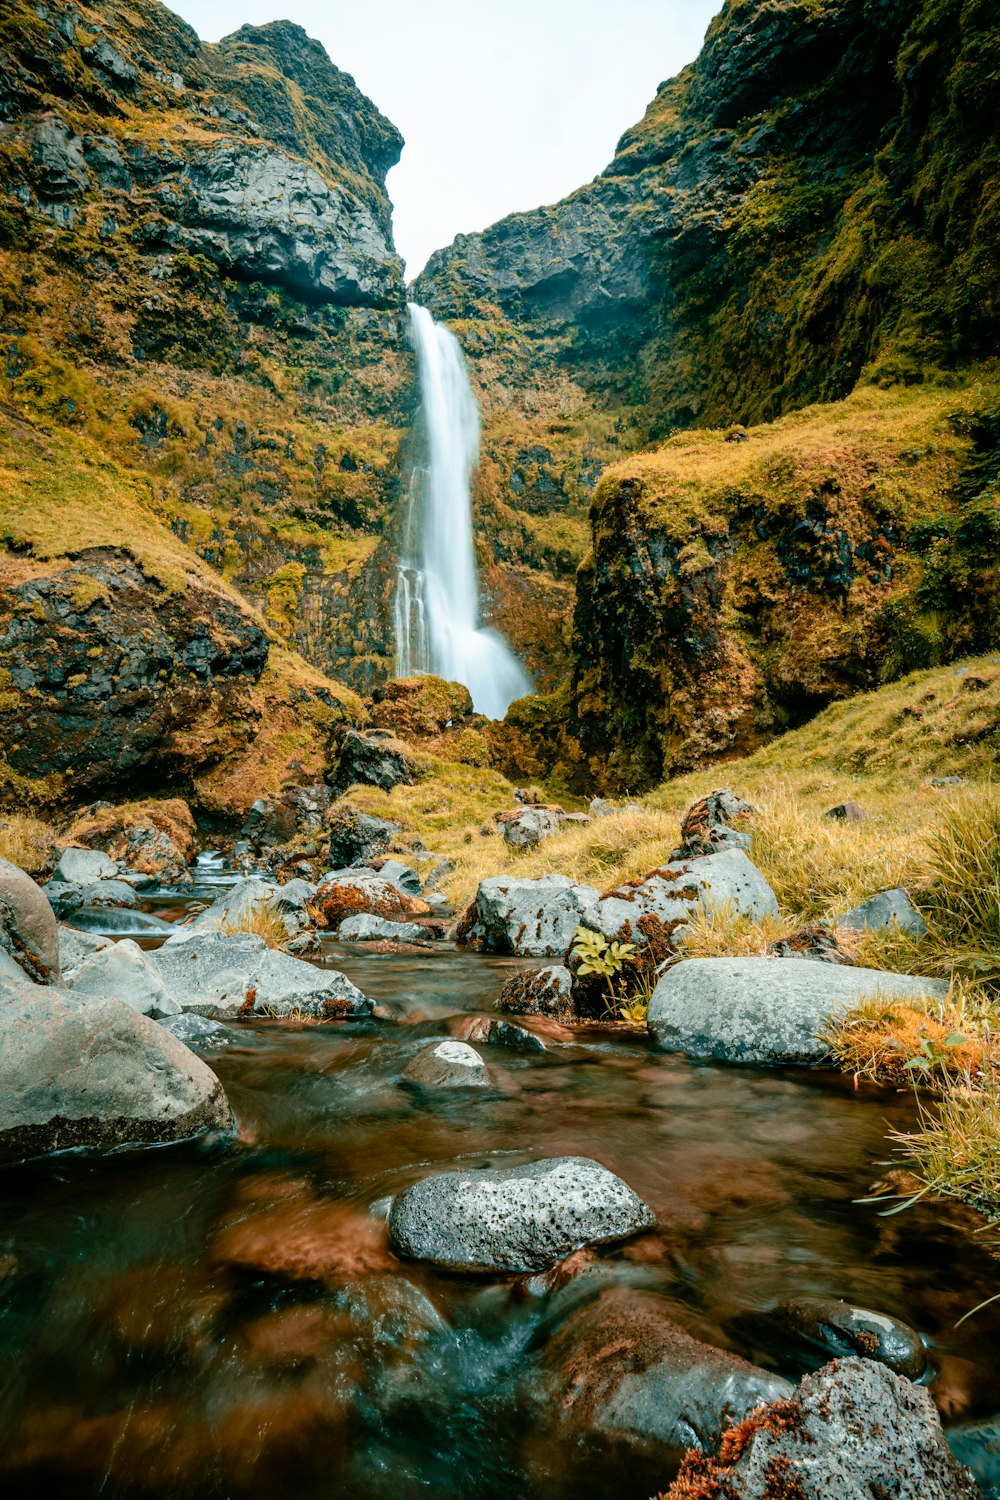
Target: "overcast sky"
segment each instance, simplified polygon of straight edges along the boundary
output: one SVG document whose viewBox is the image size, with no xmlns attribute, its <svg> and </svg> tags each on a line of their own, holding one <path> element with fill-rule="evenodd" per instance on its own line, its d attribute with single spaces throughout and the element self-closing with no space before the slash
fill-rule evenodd
<svg viewBox="0 0 1000 1500">
<path fill-rule="evenodd" d="M 304 26 L 400 129 L 407 142 L 400 164 L 389 176 L 396 243 L 412 278 L 433 250 L 449 243 L 457 233 L 479 230 L 508 213 L 552 202 L 588 181 L 608 164 L 620 134 L 639 119 L 658 86 L 696 56 L 710 18 L 721 8 L 721 0 L 477 0 L 257 0 L 167 0 L 206 40 L 215 41 L 244 24 L 288 18 Z"/>
</svg>

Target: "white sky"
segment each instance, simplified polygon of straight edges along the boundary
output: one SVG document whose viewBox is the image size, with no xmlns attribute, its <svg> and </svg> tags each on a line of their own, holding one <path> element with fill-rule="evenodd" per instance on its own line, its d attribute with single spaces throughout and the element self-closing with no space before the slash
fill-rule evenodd
<svg viewBox="0 0 1000 1500">
<path fill-rule="evenodd" d="M 658 84 L 695 58 L 710 19 L 721 7 L 722 0 L 481 0 L 219 0 L 167 0 L 207 41 L 217 41 L 243 24 L 290 18 L 322 42 L 335 64 L 353 75 L 360 87 L 399 128 L 407 141 L 400 165 L 389 174 L 396 244 L 412 278 L 433 250 L 450 243 L 457 233 L 479 230 L 507 214 L 553 202 L 595 177 L 609 162 L 620 134 L 640 119 Z"/>
</svg>

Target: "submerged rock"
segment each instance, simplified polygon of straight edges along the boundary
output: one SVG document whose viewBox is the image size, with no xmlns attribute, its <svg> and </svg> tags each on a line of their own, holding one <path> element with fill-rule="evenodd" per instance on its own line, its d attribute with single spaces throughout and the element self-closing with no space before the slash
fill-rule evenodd
<svg viewBox="0 0 1000 1500">
<path fill-rule="evenodd" d="M 456 1172 L 425 1178 L 394 1199 L 389 1217 L 390 1242 L 399 1253 L 455 1270 L 532 1271 L 546 1268 L 581 1246 L 619 1241 L 652 1226 L 655 1220 L 650 1208 L 619 1178 L 595 1161 L 580 1157 L 563 1157 L 512 1167 L 476 1172 Z"/>
<path fill-rule="evenodd" d="M 543 1052 L 547 1050 L 544 1040 L 528 1029 L 510 1022 L 488 1017 L 473 1017 L 458 1024 L 453 1033 L 459 1041 L 484 1045 L 495 1045 Z"/>
<path fill-rule="evenodd" d="M 851 1358 L 837 1361 L 805 1379 L 791 1396 L 754 1414 L 732 1434 L 718 1461 L 691 1458 L 663 1500 L 710 1500 L 723 1494 L 731 1500 L 766 1500 L 778 1493 L 804 1500 L 952 1500 L 980 1500 L 973 1477 L 949 1451 L 931 1395 L 882 1365 Z"/>
<path fill-rule="evenodd" d="M 792 1395 L 793 1388 L 786 1380 L 691 1337 L 672 1320 L 669 1305 L 655 1293 L 624 1287 L 609 1288 L 571 1315 L 541 1349 L 538 1398 L 544 1402 L 539 1439 L 563 1461 L 576 1448 L 584 1465 L 598 1457 L 615 1457 L 628 1468 L 631 1488 L 639 1495 L 643 1479 L 652 1494 L 675 1469 L 688 1449 L 714 1452 L 726 1427 L 765 1403 Z"/>
<path fill-rule="evenodd" d="M 221 1083 L 205 1064 L 162 1027 L 119 999 L 75 995 L 63 989 L 0 981 L 0 1159 L 17 1159 L 77 1147 L 101 1149 L 127 1144 L 157 1143 L 183 1139 L 207 1130 L 230 1129 L 233 1119 Z"/>
<path fill-rule="evenodd" d="M 492 877 L 480 882 L 475 901 L 460 930 L 460 939 L 491 951 L 535 957 L 564 957 L 584 916 L 600 898 L 595 888 L 575 882 L 565 876 L 552 874 L 533 880 L 502 876 Z"/>
<path fill-rule="evenodd" d="M 263 939 L 250 933 L 227 934 L 210 931 L 197 935 L 172 937 L 151 957 L 169 993 L 176 997 L 184 1010 L 221 1019 L 256 1016 L 282 1018 L 297 1013 L 321 1019 L 371 1015 L 375 1004 L 338 971 L 319 967 L 267 947 Z"/>
<path fill-rule="evenodd" d="M 561 1019 L 571 1019 L 576 1014 L 573 999 L 573 977 L 569 969 L 560 964 L 543 968 L 516 973 L 506 983 L 494 1003 L 494 1008 L 512 1014 L 534 1014 Z"/>
<path fill-rule="evenodd" d="M 947 1430 L 946 1438 L 952 1452 L 960 1462 L 972 1471 L 980 1487 L 984 1500 L 1000 1500 L 1000 1415 L 986 1420 L 962 1424 Z"/>
<path fill-rule="evenodd" d="M 767 1321 L 778 1330 L 823 1352 L 827 1356 L 855 1356 L 876 1361 L 911 1380 L 919 1380 L 929 1368 L 927 1351 L 917 1332 L 900 1321 L 833 1298 L 803 1297 L 783 1303 L 767 1315 Z"/>
<path fill-rule="evenodd" d="M 910 899 L 906 891 L 899 887 L 880 892 L 836 919 L 836 926 L 856 930 L 890 930 L 894 928 L 918 938 L 926 935 L 928 931 L 927 924 Z"/>
<path fill-rule="evenodd" d="M 41 887 L 16 865 L 0 856 L 0 949 L 8 954 L 29 979 L 41 983 L 57 981 L 60 975 L 60 952 L 58 926 L 52 907 Z"/>
<path fill-rule="evenodd" d="M 143 1014 L 157 1019 L 180 1014 L 180 1002 L 167 990 L 154 958 L 146 953 L 131 939 L 122 939 L 90 954 L 68 971 L 64 978 L 65 987 L 75 994 L 91 997 L 111 997 L 124 1001 Z"/>
<path fill-rule="evenodd" d="M 235 1039 L 235 1034 L 218 1022 L 207 1017 L 191 1013 L 181 1013 L 160 1018 L 160 1024 L 174 1036 L 187 1046 L 196 1049 L 200 1046 L 213 1047 L 224 1045 Z"/>
<path fill-rule="evenodd" d="M 737 1063 L 822 1063 L 830 1051 L 820 1035 L 828 1018 L 839 1016 L 874 994 L 911 999 L 921 995 L 944 999 L 948 992 L 948 982 L 868 969 L 843 967 L 801 958 L 722 958 L 685 960 L 670 969 L 654 990 L 646 1019 L 658 1049 Z"/>
<path fill-rule="evenodd" d="M 446 1088 L 489 1087 L 492 1081 L 484 1061 L 474 1048 L 459 1040 L 449 1039 L 422 1049 L 411 1060 L 401 1075 L 405 1081 L 427 1088 Z"/>
</svg>

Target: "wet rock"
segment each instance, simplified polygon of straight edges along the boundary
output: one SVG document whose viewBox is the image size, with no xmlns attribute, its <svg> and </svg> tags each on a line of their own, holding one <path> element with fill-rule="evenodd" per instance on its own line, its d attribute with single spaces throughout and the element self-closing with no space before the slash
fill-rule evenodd
<svg viewBox="0 0 1000 1500">
<path fill-rule="evenodd" d="M 461 1023 L 453 1033 L 459 1041 L 484 1045 L 496 1045 L 542 1052 L 548 1050 L 541 1037 L 521 1026 L 495 1018 L 473 1017 Z"/>
<path fill-rule="evenodd" d="M 17 1159 L 77 1147 L 101 1149 L 132 1143 L 156 1143 L 182 1139 L 210 1130 L 229 1129 L 233 1119 L 221 1083 L 206 1065 L 162 1027 L 119 999 L 82 997 L 54 986 L 38 987 L 25 980 L 22 984 L 0 981 L 0 1158 Z"/>
<path fill-rule="evenodd" d="M 248 933 L 227 934 L 211 931 L 193 935 L 176 934 L 151 956 L 169 993 L 176 997 L 184 1010 L 223 1020 L 256 1016 L 283 1018 L 299 1013 L 320 1019 L 371 1015 L 374 1003 L 336 970 L 322 969 L 284 953 L 268 949 L 262 938 Z"/>
<path fill-rule="evenodd" d="M 489 1087 L 492 1081 L 483 1059 L 472 1047 L 461 1041 L 449 1039 L 423 1049 L 414 1056 L 404 1070 L 402 1076 L 407 1082 L 431 1089 L 444 1088 Z"/>
<path fill-rule="evenodd" d="M 648 1028 L 660 1050 L 682 1052 L 690 1056 L 739 1063 L 821 1063 L 828 1055 L 828 1047 L 819 1037 L 828 1018 L 841 1015 L 875 993 L 906 998 L 923 995 L 944 998 L 948 991 L 948 982 L 867 969 L 842 967 L 800 958 L 723 958 L 684 960 L 668 971 L 652 993 L 647 1020 Z"/>
<path fill-rule="evenodd" d="M 972 1471 L 982 1491 L 983 1500 L 1000 1500 L 1000 1415 L 987 1420 L 963 1424 L 949 1429 L 945 1436 L 952 1452 L 960 1463 Z"/>
<path fill-rule="evenodd" d="M 582 1157 L 564 1157 L 490 1171 L 448 1173 L 423 1179 L 394 1199 L 389 1217 L 390 1242 L 399 1253 L 455 1270 L 532 1271 L 544 1269 L 581 1246 L 619 1241 L 654 1225 L 654 1216 L 645 1203 L 619 1178 L 598 1163 Z"/>
<path fill-rule="evenodd" d="M 815 1297 L 803 1297 L 782 1304 L 767 1315 L 768 1321 L 784 1334 L 822 1351 L 827 1356 L 854 1356 L 877 1361 L 910 1380 L 918 1380 L 928 1371 L 927 1351 L 917 1332 L 900 1321 L 836 1299 Z"/>
<path fill-rule="evenodd" d="M 527 807 L 500 816 L 497 821 L 499 831 L 505 843 L 512 848 L 532 848 L 560 831 L 560 818 L 558 813 L 544 808 Z"/>
<path fill-rule="evenodd" d="M 118 864 L 102 851 L 72 847 L 62 851 L 52 877 L 54 882 L 86 886 L 98 881 L 115 879 L 119 873 Z"/>
<path fill-rule="evenodd" d="M 51 905 L 41 887 L 16 865 L 0 856 L 0 950 L 8 954 L 29 979 L 39 983 L 58 981 L 60 974 L 60 956 L 58 926 Z"/>
<path fill-rule="evenodd" d="M 329 929 L 336 930 L 347 917 L 366 914 L 392 920 L 429 914 L 431 909 L 427 902 L 407 894 L 390 881 L 370 870 L 330 872 L 319 884 L 311 907 Z"/>
<path fill-rule="evenodd" d="M 474 906 L 460 928 L 460 939 L 491 951 L 537 957 L 562 957 L 571 944 L 576 928 L 599 899 L 599 893 L 595 888 L 577 883 L 562 875 L 548 875 L 535 880 L 499 876 L 480 881 Z"/>
<path fill-rule="evenodd" d="M 181 1013 L 160 1018 L 160 1024 L 174 1036 L 187 1046 L 196 1049 L 200 1047 L 216 1047 L 227 1044 L 235 1039 L 234 1033 L 215 1020 L 193 1013 Z"/>
<path fill-rule="evenodd" d="M 513 1014 L 534 1014 L 562 1019 L 572 1019 L 575 1015 L 572 992 L 573 977 L 569 969 L 560 965 L 516 973 L 506 983 L 494 1003 L 494 1008 Z"/>
<path fill-rule="evenodd" d="M 626 941 L 640 948 L 649 946 L 669 952 L 682 947 L 686 927 L 692 916 L 700 912 L 710 915 L 726 910 L 734 916 L 746 916 L 755 921 L 778 914 L 777 899 L 763 876 L 741 848 L 726 848 L 704 857 L 678 860 L 605 894 L 581 919 L 582 925 L 602 933 L 608 941 Z"/>
<path fill-rule="evenodd" d="M 880 892 L 836 919 L 837 926 L 857 930 L 890 930 L 894 928 L 918 938 L 925 936 L 928 930 L 926 922 L 911 901 L 906 891 L 900 887 Z"/>
<path fill-rule="evenodd" d="M 371 785 L 390 792 L 395 786 L 411 783 L 414 778 L 414 768 L 405 746 L 386 731 L 376 730 L 365 731 L 349 730 L 343 738 L 332 779 L 338 790 L 344 791 L 353 784 Z"/>
<path fill-rule="evenodd" d="M 845 822 L 855 823 L 865 821 L 866 815 L 863 808 L 855 801 L 847 801 L 828 810 L 824 815 L 828 819 Z"/>
<path fill-rule="evenodd" d="M 738 797 L 728 789 L 720 789 L 699 800 L 687 811 L 681 825 L 682 856 L 705 856 L 726 848 L 736 848 L 748 851 L 752 842 L 750 833 L 742 826 L 756 810 L 753 805 Z"/>
<path fill-rule="evenodd" d="M 112 997 L 125 1002 L 143 1014 L 157 1019 L 180 1014 L 181 1006 L 176 998 L 168 992 L 154 960 L 131 939 L 123 939 L 89 955 L 64 975 L 64 986 L 74 994 L 89 997 Z"/>
<path fill-rule="evenodd" d="M 211 1247 L 212 1261 L 287 1280 L 335 1283 L 393 1269 L 393 1259 L 387 1248 L 385 1223 L 345 1202 L 319 1195 L 307 1182 L 274 1174 L 256 1174 L 242 1181 L 237 1201 Z"/>
<path fill-rule="evenodd" d="M 328 822 L 329 839 L 328 854 L 330 866 L 338 868 L 367 864 L 371 859 L 385 853 L 400 830 L 399 825 L 383 819 L 357 812 L 348 807 L 334 811 Z"/>
<path fill-rule="evenodd" d="M 345 940 L 364 941 L 382 940 L 403 943 L 425 940 L 429 937 L 428 929 L 418 924 L 392 921 L 369 914 L 363 913 L 344 919 L 338 930 L 338 937 Z"/>
<path fill-rule="evenodd" d="M 133 888 L 127 883 L 119 879 L 106 878 L 87 885 L 72 885 L 63 882 L 51 881 L 45 886 L 45 893 L 57 917 L 68 917 L 83 908 L 118 908 L 137 909 L 140 903 Z"/>
<path fill-rule="evenodd" d="M 863 1500 L 978 1500 L 978 1491 L 970 1473 L 950 1453 L 931 1395 L 882 1365 L 853 1358 L 836 1361 L 805 1379 L 789 1398 L 753 1414 L 727 1439 L 718 1460 L 690 1459 L 663 1500 L 704 1500 L 724 1494 L 734 1500 L 766 1500 L 777 1493 L 803 1500 Z"/>
<path fill-rule="evenodd" d="M 767 951 L 768 955 L 776 957 L 801 957 L 828 963 L 849 964 L 853 961 L 848 953 L 840 947 L 835 932 L 823 923 L 811 923 L 796 932 L 769 945 Z"/>
<path fill-rule="evenodd" d="M 626 1464 L 637 1495 L 644 1479 L 653 1494 L 690 1448 L 713 1452 L 725 1428 L 762 1404 L 791 1395 L 793 1387 L 784 1379 L 691 1337 L 671 1319 L 669 1305 L 654 1293 L 617 1286 L 603 1291 L 572 1314 L 541 1349 L 538 1397 L 545 1403 L 540 1436 L 544 1444 L 556 1437 L 560 1456 L 577 1449 L 584 1464 L 599 1454 Z"/>
</svg>

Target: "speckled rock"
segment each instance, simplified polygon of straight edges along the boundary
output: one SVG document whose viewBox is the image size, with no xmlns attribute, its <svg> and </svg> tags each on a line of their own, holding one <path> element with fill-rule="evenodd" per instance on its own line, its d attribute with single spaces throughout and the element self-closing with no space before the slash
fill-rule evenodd
<svg viewBox="0 0 1000 1500">
<path fill-rule="evenodd" d="M 43 891 L 31 877 L 11 862 L 0 856 L 0 948 L 10 956 L 30 979 L 42 983 L 58 980 L 60 973 L 60 955 L 58 926 L 52 908 Z"/>
<path fill-rule="evenodd" d="M 974 1479 L 949 1450 L 931 1394 L 881 1365 L 853 1358 L 836 1361 L 806 1379 L 781 1407 L 766 1407 L 752 1418 L 731 1461 L 717 1464 L 696 1459 L 664 1498 L 725 1495 L 733 1500 L 769 1500 L 781 1481 L 781 1493 L 802 1500 L 970 1500 L 980 1500 Z"/>
<path fill-rule="evenodd" d="M 179 1014 L 182 1007 L 176 997 L 169 993 L 154 959 L 130 939 L 124 939 L 91 954 L 65 973 L 64 986 L 73 993 L 82 997 L 111 997 L 125 1002 L 143 1014 L 157 1019 Z"/>
<path fill-rule="evenodd" d="M 901 888 L 894 888 L 879 893 L 835 919 L 837 926 L 855 930 L 890 930 L 894 927 L 905 933 L 917 937 L 923 937 L 928 931 L 927 924 L 910 899 L 906 891 Z"/>
<path fill-rule="evenodd" d="M 402 1077 L 406 1082 L 430 1089 L 449 1088 L 488 1087 L 492 1082 L 483 1058 L 473 1048 L 462 1041 L 450 1039 L 422 1048 L 410 1061 L 403 1071 Z"/>
<path fill-rule="evenodd" d="M 474 906 L 462 934 L 466 941 L 492 951 L 535 957 L 564 957 L 577 927 L 599 899 L 599 893 L 595 888 L 577 883 L 562 875 L 548 875 L 535 880 L 503 876 L 491 877 L 480 882 Z"/>
<path fill-rule="evenodd" d="M 877 1361 L 911 1380 L 919 1380 L 929 1367 L 927 1351 L 917 1332 L 899 1320 L 833 1298 L 803 1297 L 781 1304 L 768 1315 L 768 1320 L 784 1333 L 832 1356 L 854 1356 Z"/>
<path fill-rule="evenodd" d="M 486 1171 L 448 1173 L 423 1179 L 394 1200 L 389 1217 L 390 1240 L 398 1252 L 456 1270 L 529 1271 L 547 1268 L 579 1246 L 619 1241 L 653 1225 L 654 1214 L 623 1181 L 598 1163 L 582 1157 L 566 1157 Z"/>
<path fill-rule="evenodd" d="M 151 956 L 168 992 L 176 997 L 183 1009 L 221 1020 L 258 1015 L 280 1018 L 299 1012 L 319 1019 L 371 1015 L 374 1003 L 337 971 L 318 967 L 284 953 L 268 949 L 262 938 L 249 933 L 227 934 L 212 931 L 190 935 L 178 933 Z"/>
<path fill-rule="evenodd" d="M 819 1035 L 827 1018 L 842 1014 L 875 993 L 904 997 L 927 995 L 943 999 L 948 993 L 948 982 L 795 958 L 723 958 L 684 960 L 669 970 L 653 992 L 646 1024 L 659 1049 L 736 1063 L 821 1063 L 830 1051 Z"/>
<path fill-rule="evenodd" d="M 756 921 L 779 914 L 774 892 L 742 848 L 729 847 L 699 858 L 676 860 L 636 881 L 629 882 L 605 894 L 582 918 L 582 925 L 601 932 L 608 940 L 626 941 L 641 948 L 651 941 L 672 950 L 682 947 L 687 922 L 699 911 L 711 915 L 726 908 L 734 916 L 744 915 Z"/>
<path fill-rule="evenodd" d="M 573 977 L 569 969 L 562 965 L 552 965 L 544 968 L 518 972 L 509 979 L 494 1002 L 494 1008 L 512 1014 L 536 1014 L 559 1019 L 571 1019 L 575 1014 L 573 998 Z"/>
<path fill-rule="evenodd" d="M 158 1143 L 183 1139 L 207 1130 L 230 1129 L 233 1119 L 219 1079 L 167 1030 L 118 999 L 79 997 L 57 987 L 0 981 L 0 1159 L 16 1159 L 76 1147 L 103 1149 L 129 1143 Z"/>
</svg>

